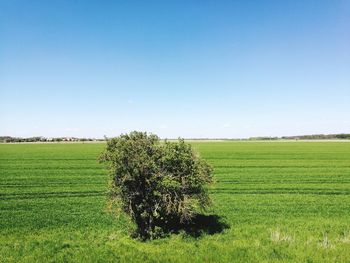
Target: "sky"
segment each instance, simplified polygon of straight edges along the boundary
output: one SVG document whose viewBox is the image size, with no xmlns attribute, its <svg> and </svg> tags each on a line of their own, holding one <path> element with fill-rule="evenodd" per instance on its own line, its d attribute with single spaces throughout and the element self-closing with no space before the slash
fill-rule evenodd
<svg viewBox="0 0 350 263">
<path fill-rule="evenodd" d="M 330 133 L 350 133 L 350 0 L 324 1 L 320 0 L 230 1 L 189 0 L 185 1 L 153 1 L 43 0 L 0 0 L 0 135 L 19 136 L 43 136 L 110 137 L 134 130 L 146 131 L 155 133 L 164 138 L 242 138 L 254 136 L 273 136 Z"/>
</svg>

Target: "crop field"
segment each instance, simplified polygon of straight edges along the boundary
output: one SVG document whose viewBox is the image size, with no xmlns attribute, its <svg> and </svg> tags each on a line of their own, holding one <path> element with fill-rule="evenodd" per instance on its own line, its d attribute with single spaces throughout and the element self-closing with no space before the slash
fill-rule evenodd
<svg viewBox="0 0 350 263">
<path fill-rule="evenodd" d="M 0 144 L 0 262 L 193 262 L 350 262 L 350 142 L 194 142 L 194 148 L 213 166 L 215 182 L 209 190 L 213 203 L 207 214 L 216 218 L 218 222 L 207 221 L 198 231 L 203 234 L 193 235 L 183 232 L 156 240 L 143 242 L 130 238 L 129 233 L 133 226 L 124 215 L 112 215 L 107 204 L 107 172 L 103 165 L 97 163 L 97 157 L 104 147 L 104 143 L 30 144 Z"/>
</svg>

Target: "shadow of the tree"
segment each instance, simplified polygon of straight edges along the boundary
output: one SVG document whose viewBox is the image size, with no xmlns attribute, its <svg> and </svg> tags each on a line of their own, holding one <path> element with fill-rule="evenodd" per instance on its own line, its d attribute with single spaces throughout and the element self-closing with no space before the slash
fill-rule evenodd
<svg viewBox="0 0 350 263">
<path fill-rule="evenodd" d="M 208 215 L 198 214 L 190 221 L 181 223 L 177 220 L 168 221 L 161 226 L 166 233 L 173 233 L 178 234 L 176 233 L 184 232 L 188 235 L 196 238 L 202 236 L 203 234 L 214 235 L 212 234 L 220 233 L 229 228 L 229 226 L 220 216 L 216 215 Z"/>
</svg>

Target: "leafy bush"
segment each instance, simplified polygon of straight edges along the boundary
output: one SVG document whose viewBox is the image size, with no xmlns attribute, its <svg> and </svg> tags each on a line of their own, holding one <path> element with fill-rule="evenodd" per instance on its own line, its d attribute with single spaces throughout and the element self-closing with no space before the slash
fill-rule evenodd
<svg viewBox="0 0 350 263">
<path fill-rule="evenodd" d="M 200 209 L 204 209 L 211 203 L 205 185 L 212 182 L 211 167 L 194 152 L 191 146 L 180 139 L 176 142 L 162 141 L 155 135 L 136 131 L 108 140 L 106 150 L 101 154 L 100 161 L 109 163 L 110 173 L 110 196 L 112 201 L 117 201 L 123 211 L 127 213 L 136 224 L 137 228 L 136 234 L 143 239 L 154 238 L 162 234 L 169 222 L 176 222 L 181 223 L 190 221 Z"/>
</svg>

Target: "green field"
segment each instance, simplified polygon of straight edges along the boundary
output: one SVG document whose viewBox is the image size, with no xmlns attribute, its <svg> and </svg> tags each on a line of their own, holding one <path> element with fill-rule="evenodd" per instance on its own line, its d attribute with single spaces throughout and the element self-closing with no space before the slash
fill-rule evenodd
<svg viewBox="0 0 350 263">
<path fill-rule="evenodd" d="M 214 204 L 208 214 L 219 216 L 229 227 L 218 233 L 204 234 L 196 238 L 183 233 L 153 241 L 141 242 L 128 237 L 132 226 L 124 216 L 116 217 L 109 213 L 106 201 L 107 172 L 96 160 L 105 144 L 0 144 L 0 262 L 65 262 L 69 261 L 90 262 L 275 262 L 350 262 L 350 143 L 344 142 L 198 142 L 193 145 L 207 161 L 213 165 L 216 183 L 209 190 Z"/>
</svg>

